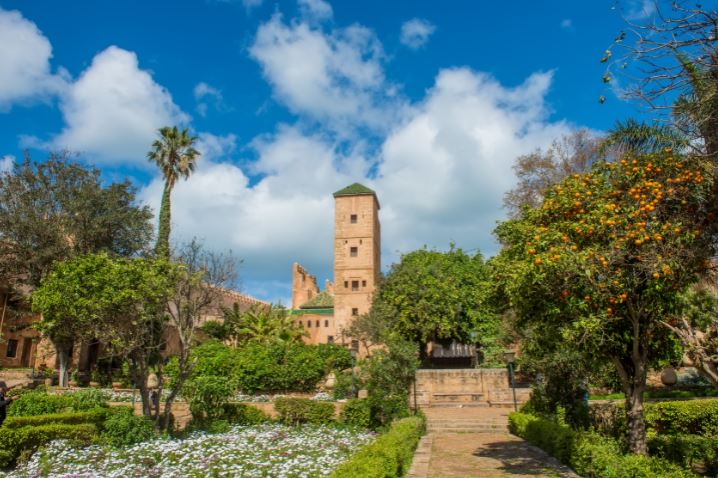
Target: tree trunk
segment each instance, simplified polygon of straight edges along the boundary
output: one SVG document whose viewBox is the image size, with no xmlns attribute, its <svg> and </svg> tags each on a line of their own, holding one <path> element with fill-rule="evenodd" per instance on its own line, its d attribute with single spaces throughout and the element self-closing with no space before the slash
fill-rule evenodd
<svg viewBox="0 0 718 478">
<path fill-rule="evenodd" d="M 60 387 L 66 387 L 68 383 L 68 371 L 71 359 L 72 341 L 60 340 L 52 341 L 55 348 L 59 370 L 58 383 Z"/>
<path fill-rule="evenodd" d="M 624 392 L 626 396 L 627 432 L 628 446 L 631 453 L 644 455 L 648 454 L 646 434 L 646 428 L 644 418 L 644 406 L 643 406 L 645 386 L 645 378 L 642 384 L 638 383 L 634 383 Z"/>
<path fill-rule="evenodd" d="M 156 255 L 169 260 L 170 252 L 169 241 L 171 225 L 171 203 L 170 199 L 171 191 L 171 187 L 165 182 L 159 216 L 159 227 L 157 241 L 155 251 Z"/>
<path fill-rule="evenodd" d="M 142 411 L 144 416 L 151 418 L 152 414 L 149 392 L 147 385 L 147 381 L 149 374 L 148 368 L 142 359 L 135 356 L 129 358 L 128 363 L 134 384 L 139 390 L 142 403 Z"/>
</svg>

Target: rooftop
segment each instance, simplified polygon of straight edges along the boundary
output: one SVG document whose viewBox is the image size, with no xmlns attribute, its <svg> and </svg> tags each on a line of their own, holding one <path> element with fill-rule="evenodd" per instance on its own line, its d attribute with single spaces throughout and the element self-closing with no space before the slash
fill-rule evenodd
<svg viewBox="0 0 718 478">
<path fill-rule="evenodd" d="M 326 309 L 334 307 L 334 297 L 326 291 L 322 291 L 314 297 L 300 306 L 300 309 Z"/>
<path fill-rule="evenodd" d="M 345 196 L 370 195 L 376 196 L 375 191 L 359 183 L 354 183 L 334 193 L 334 197 Z"/>
</svg>

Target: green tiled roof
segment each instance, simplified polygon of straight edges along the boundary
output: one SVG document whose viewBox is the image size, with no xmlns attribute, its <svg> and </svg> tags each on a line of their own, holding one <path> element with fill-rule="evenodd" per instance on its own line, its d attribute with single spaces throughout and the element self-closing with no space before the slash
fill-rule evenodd
<svg viewBox="0 0 718 478">
<path fill-rule="evenodd" d="M 333 308 L 334 304 L 334 297 L 327 292 L 323 291 L 311 299 L 300 306 L 300 309 L 320 309 Z"/>
<path fill-rule="evenodd" d="M 334 308 L 318 308 L 316 309 L 295 309 L 291 311 L 291 315 L 300 316 L 306 314 L 310 315 L 314 315 L 333 316 L 334 314 Z"/>
<path fill-rule="evenodd" d="M 334 197 L 343 196 L 368 195 L 376 195 L 374 191 L 359 183 L 355 183 L 334 193 Z"/>
</svg>

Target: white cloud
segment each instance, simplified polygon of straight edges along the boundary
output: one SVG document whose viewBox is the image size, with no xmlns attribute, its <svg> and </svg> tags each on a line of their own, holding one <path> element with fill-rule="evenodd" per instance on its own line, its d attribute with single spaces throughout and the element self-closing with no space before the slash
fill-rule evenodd
<svg viewBox="0 0 718 478">
<path fill-rule="evenodd" d="M 386 82 L 382 64 L 384 53 L 381 45 L 372 31 L 360 25 L 355 25 L 326 32 L 312 27 L 306 22 L 284 23 L 280 14 L 276 14 L 266 23 L 261 25 L 249 50 L 251 57 L 258 61 L 265 77 L 273 87 L 275 98 L 286 105 L 292 112 L 323 123 L 326 128 L 340 131 L 360 127 L 383 129 L 394 123 L 404 107 L 396 97 L 396 88 Z"/>
<path fill-rule="evenodd" d="M 207 113 L 209 107 L 209 103 L 212 103 L 215 109 L 220 110 L 224 108 L 223 96 L 222 95 L 222 91 L 204 82 L 200 82 L 194 88 L 193 93 L 196 103 L 196 109 L 199 114 L 204 117 Z"/>
<path fill-rule="evenodd" d="M 573 26 L 572 20 L 567 18 L 568 19 L 563 19 L 560 24 L 560 26 L 564 29 L 571 29 Z"/>
<path fill-rule="evenodd" d="M 65 84 L 67 75 L 64 71 L 59 74 L 51 74 L 50 61 L 52 54 L 52 46 L 36 25 L 23 17 L 20 12 L 0 9 L 0 112 L 8 112 L 14 103 L 23 103 L 45 99 L 61 91 Z"/>
<path fill-rule="evenodd" d="M 318 21 L 330 19 L 333 15 L 333 10 L 330 4 L 323 0 L 298 0 L 298 4 L 300 11 L 305 18 Z"/>
<path fill-rule="evenodd" d="M 463 68 L 442 70 L 424 99 L 408 108 L 405 118 L 384 136 L 378 156 L 370 157 L 359 142 L 348 151 L 326 134 L 308 134 L 296 126 L 280 126 L 274 134 L 257 137 L 251 144 L 258 159 L 242 168 L 224 158 L 234 147 L 234 139 L 199 135 L 206 144 L 223 143 L 223 147 L 213 147 L 190 180 L 178 184 L 173 195 L 173 237 L 177 239 L 200 235 L 214 248 L 231 249 L 245 261 L 241 272 L 248 291 L 270 300 L 286 296 L 292 262 L 298 261 L 308 267 L 321 281 L 332 278 L 333 192 L 358 180 L 377 191 L 381 204 L 383 265 L 398 259 L 397 252 L 406 252 L 423 245 L 447 247 L 450 240 L 467 249 L 479 248 L 485 253 L 494 253 L 496 245 L 491 235 L 497 219 L 503 218 L 501 203 L 504 191 L 515 182 L 511 167 L 515 157 L 546 145 L 572 128 L 564 122 L 549 122 L 545 99 L 553 73 L 536 73 L 516 87 L 505 87 L 489 75 Z M 163 190 L 159 178 L 142 191 L 142 197 L 156 208 Z"/>
<path fill-rule="evenodd" d="M 630 0 L 628 3 L 628 8 L 626 12 L 626 19 L 634 21 L 644 20 L 650 17 L 656 13 L 656 5 L 654 0 Z"/>
<path fill-rule="evenodd" d="M 159 127 L 187 122 L 188 118 L 174 103 L 168 91 L 154 81 L 150 73 L 140 68 L 136 54 L 112 45 L 94 57 L 91 64 L 69 88 L 62 98 L 60 107 L 66 124 L 61 133 L 51 141 L 53 147 L 64 147 L 90 155 L 97 162 L 117 162 L 146 164 L 145 155 Z"/>
<path fill-rule="evenodd" d="M 6 155 L 0 158 L 0 174 L 11 171 L 15 162 L 15 157 L 11 155 Z"/>
<path fill-rule="evenodd" d="M 436 29 L 434 25 L 427 20 L 418 18 L 414 18 L 403 23 L 401 29 L 400 43 L 412 49 L 417 49 L 425 45 L 428 41 L 429 37 L 433 34 Z"/>
</svg>

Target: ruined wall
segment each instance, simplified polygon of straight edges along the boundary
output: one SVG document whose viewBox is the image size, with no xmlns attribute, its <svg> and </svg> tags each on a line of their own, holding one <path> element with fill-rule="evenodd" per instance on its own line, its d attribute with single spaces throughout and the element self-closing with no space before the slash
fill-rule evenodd
<svg viewBox="0 0 718 478">
<path fill-rule="evenodd" d="M 310 274 L 299 264 L 295 262 L 292 267 L 292 301 L 291 308 L 296 309 L 308 301 L 320 292 L 317 282 L 316 277 Z"/>
</svg>

